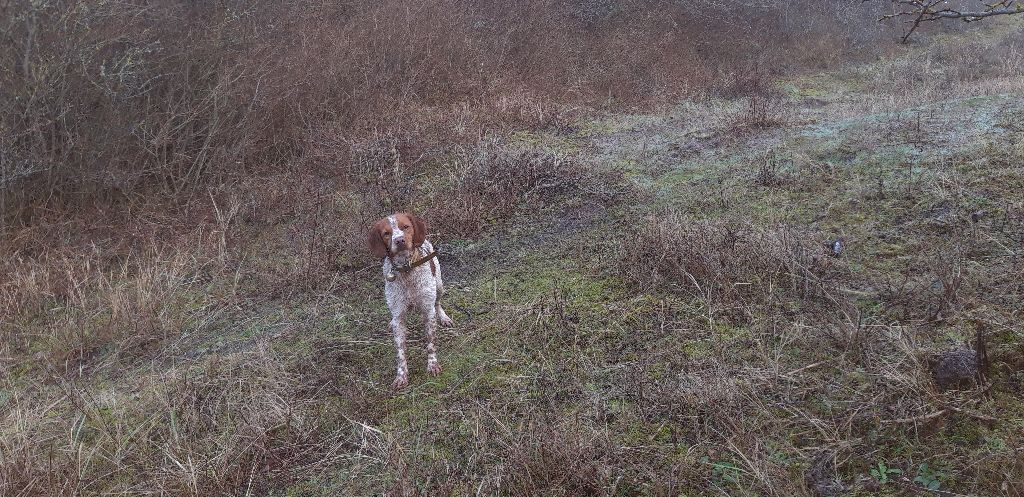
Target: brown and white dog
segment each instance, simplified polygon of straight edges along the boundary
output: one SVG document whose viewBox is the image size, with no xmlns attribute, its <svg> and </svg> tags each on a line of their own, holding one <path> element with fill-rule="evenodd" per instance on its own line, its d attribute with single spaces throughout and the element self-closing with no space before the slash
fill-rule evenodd
<svg viewBox="0 0 1024 497">
<path fill-rule="evenodd" d="M 417 216 L 405 212 L 391 215 L 374 222 L 368 234 L 369 247 L 373 255 L 383 260 L 384 290 L 387 304 L 392 315 L 389 328 L 392 333 L 397 351 L 397 367 L 393 388 L 398 389 L 408 386 L 408 369 L 405 344 L 407 335 L 406 320 L 410 311 L 419 311 L 424 315 L 427 339 L 427 370 L 434 375 L 440 374 L 442 369 L 438 360 L 435 339 L 437 325 L 452 326 L 453 322 L 441 307 L 439 301 L 444 292 L 439 263 L 436 258 L 432 244 L 426 240 L 426 224 Z"/>
</svg>

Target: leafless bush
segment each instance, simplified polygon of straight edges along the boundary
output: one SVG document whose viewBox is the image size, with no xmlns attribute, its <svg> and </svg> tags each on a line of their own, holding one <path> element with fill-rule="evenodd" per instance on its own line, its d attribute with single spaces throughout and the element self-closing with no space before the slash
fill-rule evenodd
<svg viewBox="0 0 1024 497">
<path fill-rule="evenodd" d="M 429 197 L 436 200 L 431 207 L 431 219 L 455 233 L 472 234 L 493 223 L 504 221 L 521 209 L 539 209 L 571 194 L 599 202 L 610 200 L 617 192 L 615 188 L 620 178 L 616 172 L 599 170 L 588 171 L 587 167 L 568 155 L 535 148 L 518 151 L 502 147 L 491 141 L 484 141 L 472 149 L 464 152 L 454 159 L 443 176 L 443 183 L 435 186 Z"/>
<path fill-rule="evenodd" d="M 555 492 L 565 495 L 600 495 L 608 482 L 607 465 L 601 463 L 610 457 L 610 449 L 596 433 L 587 433 L 584 428 L 573 422 L 557 423 L 551 420 L 533 422 L 517 433 L 518 439 L 509 441 L 507 454 L 502 458 L 507 464 L 508 489 L 512 495 L 550 495 Z"/>
<path fill-rule="evenodd" d="M 759 162 L 757 171 L 754 179 L 754 183 L 759 186 L 766 187 L 777 187 L 789 182 L 791 178 L 787 176 L 787 168 L 792 169 L 793 163 L 791 159 L 788 160 L 777 156 L 773 153 L 767 152 Z"/>
<path fill-rule="evenodd" d="M 755 64 L 745 71 L 734 74 L 724 89 L 724 95 L 745 100 L 745 104 L 733 118 L 733 128 L 737 130 L 770 128 L 782 124 L 786 118 L 786 107 L 787 103 L 783 94 L 777 87 L 772 74 L 760 65 Z"/>
<path fill-rule="evenodd" d="M 939 321 L 951 318 L 958 314 L 971 298 L 978 295 L 978 278 L 971 275 L 969 267 L 963 264 L 963 255 L 952 249 L 947 253 L 943 251 L 932 251 L 915 258 L 903 272 L 902 278 L 886 281 L 880 288 L 879 297 L 893 313 L 905 320 L 918 320 Z"/>
<path fill-rule="evenodd" d="M 693 219 L 683 214 L 669 212 L 647 218 L 623 246 L 621 253 L 622 275 L 631 281 L 643 285 L 665 285 L 672 289 L 692 294 L 714 309 L 736 309 L 746 313 L 769 304 L 777 305 L 790 299 L 822 299 L 829 302 L 834 289 L 829 287 L 836 273 L 832 260 L 825 256 L 820 241 L 809 239 L 791 229 L 783 228 L 768 230 L 754 226 L 712 222 Z"/>
</svg>

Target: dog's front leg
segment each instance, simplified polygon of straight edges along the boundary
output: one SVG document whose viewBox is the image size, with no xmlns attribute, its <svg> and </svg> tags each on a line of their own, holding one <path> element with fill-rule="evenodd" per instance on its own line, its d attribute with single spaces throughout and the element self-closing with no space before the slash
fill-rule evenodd
<svg viewBox="0 0 1024 497">
<path fill-rule="evenodd" d="M 408 366 L 406 356 L 406 346 L 405 346 L 407 331 L 404 321 L 404 316 L 394 316 L 391 322 L 390 326 L 393 336 L 396 349 L 396 359 L 397 363 L 396 370 L 396 376 L 392 386 L 396 390 L 403 388 L 408 385 Z"/>
</svg>

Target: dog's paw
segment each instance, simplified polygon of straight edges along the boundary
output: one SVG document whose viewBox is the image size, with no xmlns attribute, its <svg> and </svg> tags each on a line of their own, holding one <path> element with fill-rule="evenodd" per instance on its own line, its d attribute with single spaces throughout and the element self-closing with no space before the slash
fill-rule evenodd
<svg viewBox="0 0 1024 497">
<path fill-rule="evenodd" d="M 392 389 L 396 391 L 405 388 L 408 384 L 408 378 L 405 376 L 396 376 L 396 377 L 392 384 Z"/>
<path fill-rule="evenodd" d="M 427 369 L 430 374 L 434 376 L 439 376 L 442 372 L 442 368 L 439 362 L 432 362 L 428 364 Z"/>
<path fill-rule="evenodd" d="M 450 328 L 454 326 L 454 322 L 450 317 L 446 316 L 441 316 L 438 320 L 439 325 L 446 328 Z"/>
</svg>

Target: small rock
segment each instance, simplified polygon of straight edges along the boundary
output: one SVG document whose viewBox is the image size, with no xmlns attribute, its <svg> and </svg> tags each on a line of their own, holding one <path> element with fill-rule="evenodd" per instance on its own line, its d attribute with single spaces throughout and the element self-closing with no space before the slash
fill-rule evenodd
<svg viewBox="0 0 1024 497">
<path fill-rule="evenodd" d="M 830 242 L 830 248 L 832 256 L 837 257 L 841 256 L 841 255 L 845 249 L 845 241 L 841 238 Z"/>
<path fill-rule="evenodd" d="M 938 354 L 937 363 L 933 369 L 933 377 L 941 390 L 969 387 L 973 384 L 979 373 L 980 365 L 975 351 L 967 348 L 957 348 Z"/>
</svg>

